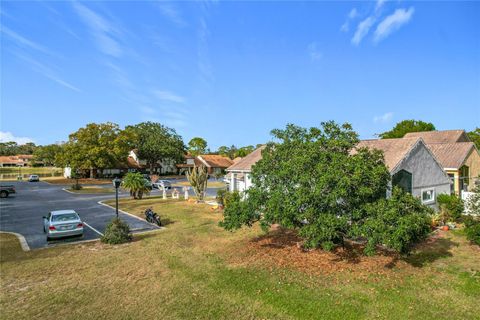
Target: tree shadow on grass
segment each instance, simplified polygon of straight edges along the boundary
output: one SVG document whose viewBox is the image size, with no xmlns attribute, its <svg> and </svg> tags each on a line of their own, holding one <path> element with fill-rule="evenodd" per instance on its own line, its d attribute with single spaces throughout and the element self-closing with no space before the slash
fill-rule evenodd
<svg viewBox="0 0 480 320">
<path fill-rule="evenodd" d="M 418 246 L 414 253 L 403 259 L 406 262 L 415 267 L 422 267 L 435 261 L 439 259 L 445 258 L 453 256 L 450 250 L 454 247 L 458 247 L 460 244 L 447 238 L 433 236 L 425 241 L 426 242 Z"/>
</svg>

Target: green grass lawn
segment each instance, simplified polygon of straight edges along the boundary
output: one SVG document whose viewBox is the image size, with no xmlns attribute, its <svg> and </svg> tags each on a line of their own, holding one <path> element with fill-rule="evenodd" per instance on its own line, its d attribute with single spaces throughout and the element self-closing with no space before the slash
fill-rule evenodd
<svg viewBox="0 0 480 320">
<path fill-rule="evenodd" d="M 1 272 L 0 307 L 2 319 L 26 319 L 41 318 L 72 319 L 333 319 L 478 319 L 480 295 L 480 248 L 469 245 L 462 234 L 452 232 L 442 233 L 422 246 L 405 261 L 383 256 L 378 257 L 344 256 L 319 251 L 303 252 L 296 245 L 288 243 L 278 245 L 256 227 L 231 233 L 216 226 L 222 214 L 212 211 L 208 205 L 171 201 L 163 202 L 157 198 L 148 198 L 139 201 L 120 199 L 121 209 L 140 216 L 145 208 L 152 206 L 166 224 L 166 230 L 135 236 L 133 243 L 117 246 L 111 246 L 95 242 L 22 252 L 16 238 L 10 235 L 0 234 Z"/>
<path fill-rule="evenodd" d="M 49 167 L 0 167 L 0 174 L 17 174 L 20 172 L 23 174 L 44 174 L 57 173 L 61 174 L 63 172 L 63 168 Z"/>
<path fill-rule="evenodd" d="M 83 186 L 82 189 L 78 190 L 74 190 L 70 188 L 66 190 L 68 190 L 70 192 L 81 194 L 108 194 L 115 193 L 115 189 L 113 187 L 111 188 L 105 188 L 93 186 Z"/>
</svg>

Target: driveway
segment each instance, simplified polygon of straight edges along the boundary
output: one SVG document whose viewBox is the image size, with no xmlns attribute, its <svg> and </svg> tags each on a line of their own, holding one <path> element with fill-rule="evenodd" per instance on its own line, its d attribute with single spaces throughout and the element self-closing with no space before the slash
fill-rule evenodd
<svg viewBox="0 0 480 320">
<path fill-rule="evenodd" d="M 111 199 L 113 195 L 97 195 L 75 194 L 68 193 L 62 190 L 64 186 L 48 184 L 44 182 L 33 183 L 25 182 L 10 182 L 1 184 L 15 185 L 17 194 L 0 200 L 0 230 L 18 233 L 24 236 L 31 249 L 51 246 L 60 243 L 76 242 L 85 240 L 98 239 L 104 231 L 107 224 L 115 215 L 114 209 L 98 204 L 98 201 Z M 47 242 L 43 230 L 42 219 L 48 212 L 63 209 L 74 209 L 85 223 L 84 234 L 83 238 L 69 238 Z M 119 212 L 120 219 L 128 223 L 133 233 L 158 229 L 158 227 L 143 220 Z"/>
</svg>

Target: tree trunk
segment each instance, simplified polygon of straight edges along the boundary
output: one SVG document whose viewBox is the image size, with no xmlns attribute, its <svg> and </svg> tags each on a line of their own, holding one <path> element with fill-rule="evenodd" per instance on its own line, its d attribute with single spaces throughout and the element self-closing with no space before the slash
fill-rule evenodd
<svg viewBox="0 0 480 320">
<path fill-rule="evenodd" d="M 150 162 L 150 175 L 154 174 L 153 173 L 154 166 L 154 162 Z"/>
<path fill-rule="evenodd" d="M 92 178 L 93 180 L 94 176 L 94 169 L 92 168 L 90 168 L 90 178 Z"/>
</svg>

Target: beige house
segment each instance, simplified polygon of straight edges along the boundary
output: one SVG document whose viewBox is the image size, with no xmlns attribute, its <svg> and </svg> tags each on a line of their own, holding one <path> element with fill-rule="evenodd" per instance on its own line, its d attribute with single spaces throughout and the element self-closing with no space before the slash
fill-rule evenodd
<svg viewBox="0 0 480 320">
<path fill-rule="evenodd" d="M 428 147 L 442 165 L 445 171 L 452 180 L 451 192 L 460 195 L 460 191 L 470 191 L 474 188 L 476 183 L 480 183 L 480 154 L 474 143 L 470 141 L 464 130 L 446 130 L 444 131 L 437 131 L 409 133 L 405 135 L 406 138 L 413 137 L 421 137 L 426 142 Z"/>
<path fill-rule="evenodd" d="M 0 167 L 22 167 L 30 165 L 32 161 L 33 157 L 33 155 L 16 155 L 12 156 L 0 156 Z"/>
</svg>

